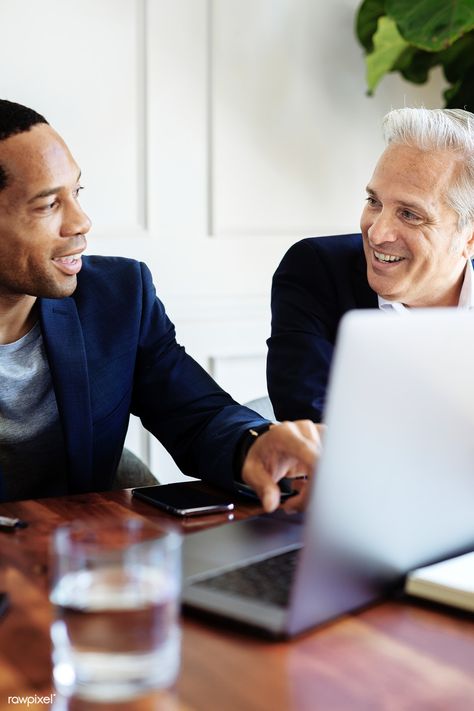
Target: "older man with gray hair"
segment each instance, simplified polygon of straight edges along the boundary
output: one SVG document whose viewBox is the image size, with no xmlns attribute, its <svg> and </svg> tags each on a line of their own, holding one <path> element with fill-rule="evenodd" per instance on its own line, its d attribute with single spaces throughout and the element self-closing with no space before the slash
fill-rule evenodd
<svg viewBox="0 0 474 711">
<path fill-rule="evenodd" d="M 389 112 L 384 119 L 384 136 L 387 145 L 366 188 L 367 196 L 361 219 L 361 234 L 355 234 L 305 239 L 292 246 L 283 259 L 274 276 L 272 291 L 272 325 L 267 366 L 268 390 L 278 419 L 308 418 L 319 423 L 323 417 L 328 377 L 338 325 L 344 313 L 352 309 L 373 308 L 407 313 L 407 309 L 417 307 L 454 307 L 472 309 L 474 305 L 474 282 L 471 258 L 474 252 L 474 114 L 463 110 L 436 110 L 405 108 Z M 367 386 L 383 388 L 383 382 Z"/>
</svg>

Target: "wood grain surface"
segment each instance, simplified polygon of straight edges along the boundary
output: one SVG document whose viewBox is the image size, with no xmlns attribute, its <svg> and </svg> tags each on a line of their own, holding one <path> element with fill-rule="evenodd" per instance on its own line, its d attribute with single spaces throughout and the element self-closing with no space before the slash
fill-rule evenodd
<svg viewBox="0 0 474 711">
<path fill-rule="evenodd" d="M 67 701 L 54 697 L 53 709 L 75 711 L 223 711 L 474 711 L 474 623 L 472 616 L 440 606 L 399 597 L 379 604 L 289 641 L 268 641 L 237 627 L 186 616 L 183 620 L 182 670 L 174 690 L 121 704 L 94 704 L 76 699 Z M 185 534 L 199 527 L 226 523 L 225 514 L 182 522 L 132 498 L 129 490 L 13 503 L 0 505 L 0 515 L 19 517 L 29 522 L 27 528 L 9 533 L 0 531 L 0 589 L 10 596 L 10 608 L 0 620 L 0 709 L 26 708 L 43 709 L 51 707 L 43 698 L 55 693 L 51 680 L 49 628 L 53 611 L 48 600 L 50 535 L 56 526 L 66 521 L 143 516 L 164 528 L 181 529 Z M 237 507 L 235 518 L 243 518 L 260 510 L 252 505 Z"/>
</svg>

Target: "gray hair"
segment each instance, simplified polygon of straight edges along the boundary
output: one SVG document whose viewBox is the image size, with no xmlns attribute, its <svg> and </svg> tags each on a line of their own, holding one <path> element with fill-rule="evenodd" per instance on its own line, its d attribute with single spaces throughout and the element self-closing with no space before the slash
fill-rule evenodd
<svg viewBox="0 0 474 711">
<path fill-rule="evenodd" d="M 461 168 L 448 191 L 446 197 L 447 202 L 458 215 L 458 230 L 462 230 L 467 224 L 474 222 L 474 114 L 461 109 L 402 108 L 390 111 L 383 119 L 383 131 L 386 144 L 403 144 L 413 146 L 422 150 L 445 150 L 458 155 Z"/>
</svg>

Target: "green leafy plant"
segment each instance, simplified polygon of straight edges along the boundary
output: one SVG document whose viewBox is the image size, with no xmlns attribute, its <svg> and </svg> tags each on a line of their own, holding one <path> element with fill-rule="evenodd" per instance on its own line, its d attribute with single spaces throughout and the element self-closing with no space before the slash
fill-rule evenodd
<svg viewBox="0 0 474 711">
<path fill-rule="evenodd" d="M 466 108 L 474 112 L 474 0 L 364 0 L 359 7 L 356 20 L 356 34 L 366 54 L 368 92 L 371 96 L 384 75 L 390 72 L 400 72 L 405 79 L 416 84 L 424 84 L 428 79 L 430 70 L 437 65 L 441 66 L 445 77 L 450 85 L 444 93 L 445 105 L 451 108 Z"/>
</svg>

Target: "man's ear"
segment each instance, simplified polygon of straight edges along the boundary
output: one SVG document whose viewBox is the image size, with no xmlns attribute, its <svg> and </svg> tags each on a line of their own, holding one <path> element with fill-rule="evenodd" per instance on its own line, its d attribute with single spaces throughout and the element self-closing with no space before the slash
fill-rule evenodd
<svg viewBox="0 0 474 711">
<path fill-rule="evenodd" d="M 463 251 L 463 255 L 467 259 L 471 259 L 474 255 L 474 224 L 471 224 L 468 229 L 469 229 L 468 238 L 465 244 Z"/>
</svg>

